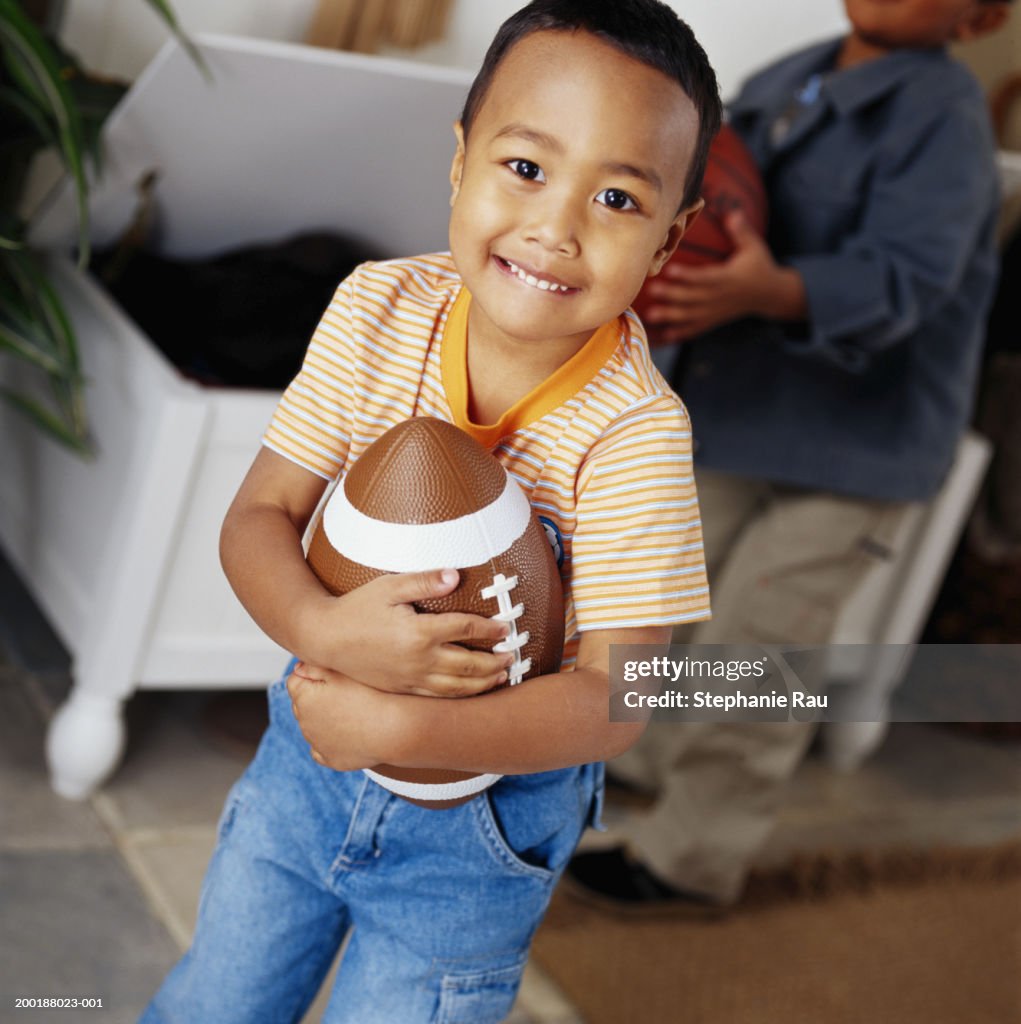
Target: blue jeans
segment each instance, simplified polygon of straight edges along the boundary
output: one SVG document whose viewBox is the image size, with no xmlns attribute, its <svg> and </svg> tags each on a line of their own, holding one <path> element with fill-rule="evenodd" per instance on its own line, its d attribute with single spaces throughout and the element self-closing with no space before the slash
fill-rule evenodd
<svg viewBox="0 0 1021 1024">
<path fill-rule="evenodd" d="M 451 810 L 427 810 L 396 797 L 358 772 L 336 772 L 314 763 L 295 720 L 283 680 L 269 688 L 270 724 L 253 761 L 229 795 L 219 826 L 219 839 L 204 881 L 193 945 L 168 976 L 141 1019 L 144 1024 L 282 1024 L 299 1020 L 318 990 L 346 933 L 353 928 L 323 1024 L 483 1024 L 500 1022 L 510 1011 L 533 937 L 555 885 L 586 824 L 597 824 L 602 791 L 602 764 L 506 778 L 478 798 Z"/>
</svg>

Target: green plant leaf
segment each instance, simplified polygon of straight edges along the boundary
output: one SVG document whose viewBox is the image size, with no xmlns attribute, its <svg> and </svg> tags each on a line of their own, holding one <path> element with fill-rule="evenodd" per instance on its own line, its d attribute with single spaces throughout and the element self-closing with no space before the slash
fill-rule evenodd
<svg viewBox="0 0 1021 1024">
<path fill-rule="evenodd" d="M 5 320 L 0 320 L 0 348 L 10 351 L 22 359 L 36 366 L 48 375 L 55 375 L 60 373 L 62 369 L 58 359 L 51 353 L 40 347 L 32 336 L 23 330 L 23 325 L 17 325 Z"/>
<path fill-rule="evenodd" d="M 168 0 L 146 0 L 150 7 L 159 15 L 206 78 L 211 79 L 211 73 L 204 59 L 194 43 L 181 28 L 177 18 Z"/>
<path fill-rule="evenodd" d="M 78 352 L 70 320 L 40 263 L 30 250 L 19 251 L 3 255 L 3 272 L 8 275 L 14 286 L 17 299 L 33 323 L 38 326 L 41 337 L 45 339 L 63 372 L 74 377 L 79 373 Z"/>
<path fill-rule="evenodd" d="M 62 76 L 66 82 L 81 117 L 87 152 L 97 178 L 102 174 L 102 148 L 100 144 L 101 129 L 107 117 L 130 87 L 128 82 L 95 75 L 85 69 L 73 52 L 66 49 L 58 38 L 46 37 L 48 42 L 62 68 Z"/>
<path fill-rule="evenodd" d="M 79 112 L 67 84 L 63 78 L 60 64 L 44 36 L 32 23 L 14 0 L 0 0 L 0 44 L 8 70 L 40 112 L 52 121 L 58 143 L 57 148 L 74 184 L 79 219 L 79 262 L 82 267 L 87 266 L 89 247 L 88 214 L 87 202 L 88 188 L 84 165 L 85 139 Z"/>
<path fill-rule="evenodd" d="M 0 387 L 0 398 L 6 401 L 28 418 L 46 433 L 66 446 L 85 456 L 94 454 L 93 447 L 87 437 L 79 433 L 59 416 L 40 402 L 5 387 Z"/>
<path fill-rule="evenodd" d="M 69 86 L 80 111 L 87 152 L 97 178 L 103 174 L 103 151 L 101 141 L 101 132 L 106 119 L 126 92 L 128 87 L 122 83 L 100 81 L 83 74 L 79 74 L 69 78 Z"/>
<path fill-rule="evenodd" d="M 0 348 L 35 366 L 48 376 L 69 425 L 82 420 L 74 429 L 84 434 L 84 408 L 80 393 L 82 379 L 78 350 L 69 318 L 39 259 L 30 250 L 0 251 Z"/>
<path fill-rule="evenodd" d="M 72 324 L 42 264 L 25 244 L 25 226 L 11 215 L 18 206 L 29 161 L 38 148 L 50 147 L 56 151 L 70 176 L 77 206 L 79 265 L 84 269 L 90 257 L 87 160 L 98 174 L 100 166 L 99 128 L 126 87 L 86 75 L 74 55 L 64 50 L 57 39 L 48 38 L 26 15 L 21 0 L 0 0 L 0 139 L 0 156 L 4 160 L 0 193 L 0 349 L 26 365 L 40 377 L 36 383 L 47 385 L 51 396 L 37 397 L 38 389 L 30 383 L 28 394 L 0 386 L 0 400 L 7 400 L 52 437 L 82 454 L 90 452 L 82 375 Z M 169 0 L 145 0 L 209 80 L 212 76 L 200 52 L 180 27 Z"/>
<path fill-rule="evenodd" d="M 50 123 L 37 106 L 11 87 L 0 87 L 0 104 L 12 111 L 29 124 L 38 136 L 40 146 L 48 145 L 55 146 L 59 145 L 59 140 Z"/>
</svg>

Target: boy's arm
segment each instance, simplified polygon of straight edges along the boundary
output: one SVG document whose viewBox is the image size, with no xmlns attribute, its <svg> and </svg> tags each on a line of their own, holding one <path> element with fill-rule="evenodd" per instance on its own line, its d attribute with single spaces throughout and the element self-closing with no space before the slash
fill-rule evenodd
<svg viewBox="0 0 1021 1024">
<path fill-rule="evenodd" d="M 741 213 L 735 212 L 725 217 L 724 224 L 734 246 L 733 254 L 720 264 L 696 265 L 668 262 L 657 277 L 646 285 L 647 295 L 656 302 L 643 315 L 643 320 L 656 330 L 656 343 L 665 344 L 688 340 L 728 322 L 749 316 L 789 322 L 804 321 L 808 315 L 808 300 L 804 279 L 797 269 L 777 263 L 764 239 L 755 232 Z"/>
<path fill-rule="evenodd" d="M 928 124 L 908 126 L 899 151 L 878 164 L 856 225 L 830 251 L 798 256 L 778 265 L 763 241 L 737 216 L 728 217 L 727 226 L 736 247 L 734 255 L 719 265 L 686 267 L 671 264 L 647 287 L 658 301 L 644 316 L 657 330 L 658 342 L 684 341 L 725 322 L 752 314 L 774 320 L 808 320 L 805 340 L 790 341 L 791 351 L 831 362 L 849 370 L 860 370 L 872 354 L 896 344 L 957 293 L 971 252 L 991 213 L 990 197 L 996 195 L 998 184 L 984 112 L 949 107 Z"/>
<path fill-rule="evenodd" d="M 645 287 L 649 299 L 656 301 L 642 315 L 642 320 L 656 329 L 656 343 L 668 344 L 693 338 L 744 316 L 757 316 L 790 323 L 804 322 L 808 315 L 808 298 L 801 272 L 793 267 L 777 264 L 764 240 L 739 212 L 728 214 L 723 223 L 734 247 L 732 255 L 721 263 L 698 265 L 670 262 Z"/>
<path fill-rule="evenodd" d="M 325 487 L 326 481 L 265 447 L 259 451 L 225 517 L 220 536 L 221 565 L 235 593 L 257 624 L 286 650 L 299 653 L 308 649 L 305 626 L 309 616 L 320 612 L 325 594 L 305 563 L 301 540 Z"/>
<path fill-rule="evenodd" d="M 289 689 L 298 721 L 317 761 L 337 770 L 350 770 L 384 763 L 417 768 L 448 768 L 481 773 L 517 774 L 538 772 L 612 758 L 632 746 L 644 729 L 644 723 L 609 721 L 609 649 L 611 644 L 668 645 L 671 633 L 669 626 L 589 631 L 582 635 L 575 671 L 547 675 L 468 700 L 442 701 L 382 693 L 367 688 L 347 678 L 311 669 L 290 677 Z"/>
<path fill-rule="evenodd" d="M 457 573 L 434 572 L 383 576 L 345 596 L 330 596 L 306 565 L 301 539 L 327 484 L 323 479 L 265 447 L 258 454 L 228 512 L 220 535 L 221 562 L 232 588 L 258 625 L 286 650 L 371 685 L 398 692 L 453 696 L 482 692 L 501 681 L 511 656 L 468 650 L 455 641 L 472 639 L 495 643 L 506 635 L 506 626 L 478 616 L 449 613 L 441 615 L 417 614 L 410 602 L 447 593 L 457 584 Z"/>
</svg>

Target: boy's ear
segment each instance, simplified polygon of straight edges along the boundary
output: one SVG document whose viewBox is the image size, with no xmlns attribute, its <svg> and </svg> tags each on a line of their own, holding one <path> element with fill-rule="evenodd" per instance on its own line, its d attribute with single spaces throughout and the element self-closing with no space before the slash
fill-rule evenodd
<svg viewBox="0 0 1021 1024">
<path fill-rule="evenodd" d="M 450 205 L 453 206 L 459 192 L 463 171 L 465 156 L 465 143 L 462 123 L 458 121 L 454 123 L 453 128 L 457 144 L 450 171 L 450 178 L 451 190 Z"/>
<path fill-rule="evenodd" d="M 1000 29 L 1007 20 L 1010 13 L 1010 5 L 1006 0 L 1002 2 L 983 2 L 976 4 L 974 8 L 958 25 L 954 34 L 954 41 L 964 42 L 988 35 Z"/>
<path fill-rule="evenodd" d="M 647 276 L 653 276 L 659 273 L 662 268 L 673 254 L 684 235 L 703 208 L 705 204 L 704 198 L 699 198 L 696 203 L 684 209 L 679 213 L 670 226 L 663 244 L 655 253 L 651 262 L 649 271 Z"/>
</svg>

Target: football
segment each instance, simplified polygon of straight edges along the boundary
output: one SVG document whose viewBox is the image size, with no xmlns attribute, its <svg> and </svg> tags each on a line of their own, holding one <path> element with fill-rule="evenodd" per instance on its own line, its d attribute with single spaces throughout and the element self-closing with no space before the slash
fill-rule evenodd
<svg viewBox="0 0 1021 1024">
<path fill-rule="evenodd" d="M 507 621 L 511 634 L 492 649 L 514 654 L 508 684 L 559 671 L 564 641 L 563 594 L 558 568 L 551 545 L 523 490 L 491 453 L 453 424 L 425 416 L 404 421 L 385 432 L 368 447 L 329 496 L 308 547 L 307 562 L 327 590 L 336 595 L 346 593 L 382 574 L 457 568 L 459 585 L 448 595 L 414 604 L 417 612 L 465 612 Z M 375 781 L 414 804 L 435 809 L 458 806 L 484 791 L 501 777 L 441 769 L 408 769 L 380 764 L 367 772 Z"/>
</svg>

